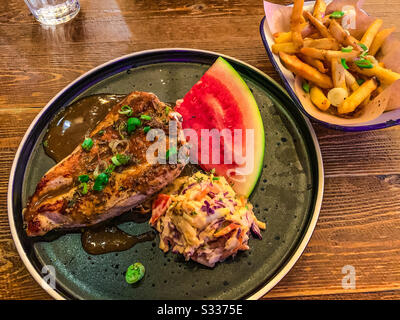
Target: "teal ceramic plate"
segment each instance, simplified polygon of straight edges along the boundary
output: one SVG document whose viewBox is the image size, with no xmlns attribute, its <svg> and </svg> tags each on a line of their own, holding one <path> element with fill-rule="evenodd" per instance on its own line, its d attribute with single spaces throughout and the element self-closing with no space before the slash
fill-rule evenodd
<svg viewBox="0 0 400 320">
<path fill-rule="evenodd" d="M 311 126 L 281 87 L 265 74 L 249 65 L 230 57 L 211 52 L 185 49 L 164 49 L 147 51 L 131 54 L 109 62 L 90 71 L 63 89 L 42 111 L 33 122 L 25 135 L 17 152 L 11 171 L 8 198 L 9 221 L 14 241 L 22 260 L 31 274 L 52 297 L 59 299 L 254 299 L 262 296 L 276 284 L 292 267 L 303 251 L 315 227 L 321 204 L 323 189 L 323 168 L 318 144 Z M 32 242 L 24 235 L 21 210 L 41 177 L 55 163 L 44 152 L 42 144 L 43 136 L 50 121 L 59 111 L 81 97 L 99 93 L 126 94 L 134 90 L 151 91 L 163 101 L 170 102 L 182 98 L 219 56 L 224 56 L 241 75 L 251 89 L 260 109 L 266 133 L 266 145 L 262 175 L 250 199 L 258 218 L 268 224 L 262 240 L 250 238 L 251 251 L 243 252 L 211 269 L 190 261 L 186 262 L 179 256 L 171 253 L 165 254 L 158 248 L 158 237 L 154 241 L 139 244 L 127 251 L 94 256 L 87 254 L 82 248 L 79 234 L 68 234 L 50 242 Z M 146 266 L 146 275 L 137 285 L 130 285 L 125 282 L 124 274 L 127 267 L 138 260 Z M 137 234 L 150 230 L 148 223 L 125 222 L 119 226 L 128 233 Z M 53 266 L 56 276 L 55 288 L 41 279 L 48 273 L 46 266 Z"/>
</svg>

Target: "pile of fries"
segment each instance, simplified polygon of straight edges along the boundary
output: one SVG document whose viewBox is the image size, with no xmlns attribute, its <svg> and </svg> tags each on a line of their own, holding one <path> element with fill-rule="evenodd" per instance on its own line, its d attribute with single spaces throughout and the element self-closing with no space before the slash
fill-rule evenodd
<svg viewBox="0 0 400 320">
<path fill-rule="evenodd" d="M 360 108 L 366 105 L 375 97 L 387 87 L 400 78 L 400 74 L 385 68 L 382 62 L 378 61 L 376 56 L 387 37 L 394 32 L 395 28 L 381 29 L 383 23 L 382 19 L 376 19 L 368 28 L 361 39 L 357 39 L 342 27 L 341 20 L 346 13 L 341 11 L 336 11 L 328 15 L 325 14 L 326 6 L 324 0 L 317 0 L 311 13 L 303 10 L 304 0 L 295 0 L 290 20 L 291 32 L 278 32 L 273 35 L 275 42 L 272 46 L 273 53 L 278 54 L 285 67 L 295 74 L 303 79 L 303 90 L 308 93 L 313 104 L 321 110 L 345 117 L 353 115 Z M 312 26 L 315 31 L 306 38 L 302 38 L 302 29 Z"/>
</svg>

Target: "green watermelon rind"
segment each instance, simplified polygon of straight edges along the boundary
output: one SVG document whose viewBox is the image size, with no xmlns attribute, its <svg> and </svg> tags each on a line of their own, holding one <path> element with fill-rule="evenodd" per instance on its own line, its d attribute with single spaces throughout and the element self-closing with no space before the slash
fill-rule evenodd
<svg viewBox="0 0 400 320">
<path fill-rule="evenodd" d="M 254 165 L 258 164 L 258 169 L 255 168 L 256 174 L 251 175 L 251 177 L 254 177 L 254 181 L 249 185 L 248 191 L 243 195 L 249 197 L 253 191 L 262 173 L 265 149 L 265 132 L 260 110 L 256 101 L 251 91 L 246 83 L 237 71 L 232 67 L 230 63 L 223 58 L 219 57 L 216 62 L 221 61 L 227 69 L 231 72 L 232 78 L 239 82 L 242 86 L 252 103 L 251 103 L 254 110 L 257 115 L 256 119 L 257 119 L 258 124 L 255 129 L 261 129 L 260 137 L 262 143 L 260 147 L 262 148 L 260 153 L 261 155 L 259 161 L 254 161 Z M 255 147 L 255 151 L 257 150 Z"/>
</svg>

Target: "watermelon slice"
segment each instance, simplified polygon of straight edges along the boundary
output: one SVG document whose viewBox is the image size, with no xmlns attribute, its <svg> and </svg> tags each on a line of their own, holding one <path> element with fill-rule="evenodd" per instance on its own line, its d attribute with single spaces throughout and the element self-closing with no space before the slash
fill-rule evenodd
<svg viewBox="0 0 400 320">
<path fill-rule="evenodd" d="M 183 126 L 186 135 L 192 146 L 191 161 L 197 161 L 203 169 L 207 171 L 215 169 L 215 175 L 224 176 L 232 185 L 236 193 L 246 196 L 250 195 L 261 173 L 264 155 L 265 139 L 263 123 L 258 106 L 249 88 L 241 77 L 227 61 L 220 57 L 215 62 L 185 96 L 182 100 L 178 100 L 175 110 L 183 116 Z"/>
</svg>

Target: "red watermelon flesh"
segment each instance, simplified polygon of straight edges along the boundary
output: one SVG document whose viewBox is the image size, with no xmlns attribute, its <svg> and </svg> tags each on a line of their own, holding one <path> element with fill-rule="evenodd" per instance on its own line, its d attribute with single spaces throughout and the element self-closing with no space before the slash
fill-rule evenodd
<svg viewBox="0 0 400 320">
<path fill-rule="evenodd" d="M 249 196 L 256 182 L 261 171 L 264 152 L 264 130 L 258 107 L 252 94 L 246 84 L 235 70 L 223 58 L 219 58 L 185 96 L 182 100 L 178 100 L 175 110 L 183 116 L 183 126 L 184 130 L 192 129 L 196 132 L 198 139 L 188 136 L 189 140 L 193 146 L 193 150 L 198 150 L 197 154 L 192 154 L 203 169 L 207 171 L 215 169 L 215 175 L 224 176 L 233 184 L 234 190 L 241 195 Z M 247 161 L 252 161 L 252 171 L 241 176 L 236 173 L 241 168 L 245 167 L 245 164 L 236 162 L 247 155 L 246 144 L 246 129 L 252 129 L 254 133 L 253 145 L 254 151 Z M 208 136 L 203 134 L 205 129 L 212 130 Z M 215 137 L 214 142 L 219 145 L 219 153 L 211 137 Z M 224 134 L 228 140 L 219 137 Z M 209 147 L 204 148 L 204 143 Z M 235 130 L 239 129 L 235 135 Z M 203 136 L 203 142 L 200 141 Z"/>
</svg>

